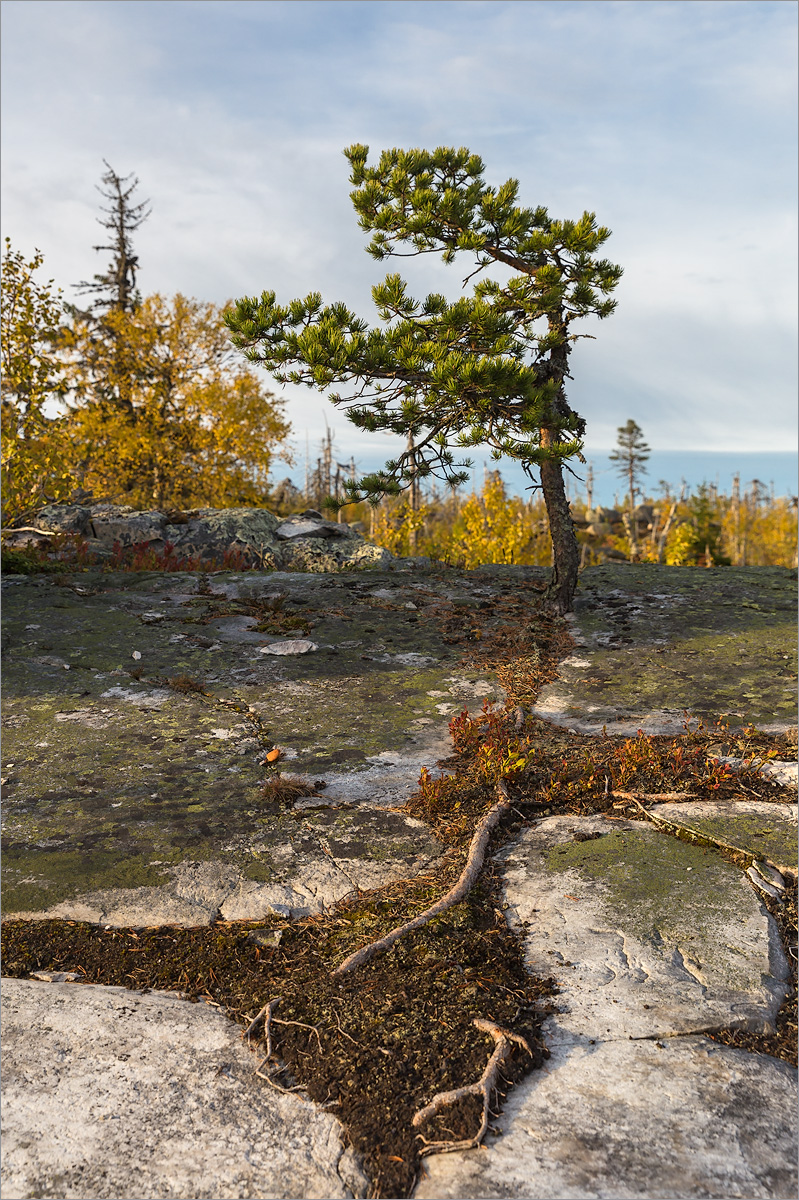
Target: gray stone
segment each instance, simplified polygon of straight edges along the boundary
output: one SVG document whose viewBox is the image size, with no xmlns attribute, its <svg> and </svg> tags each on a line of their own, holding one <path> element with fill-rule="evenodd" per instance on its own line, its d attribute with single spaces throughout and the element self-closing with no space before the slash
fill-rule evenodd
<svg viewBox="0 0 799 1200">
<path fill-rule="evenodd" d="M 760 891 L 774 899 L 781 899 L 783 890 L 779 889 L 764 878 L 763 875 L 753 866 L 747 870 L 746 874 L 754 884 Z"/>
<path fill-rule="evenodd" d="M 4 789 L 3 915 L 50 916 L 116 925 L 203 924 L 230 910 L 247 919 L 279 906 L 297 914 L 317 911 L 357 887 L 396 881 L 432 862 L 442 849 L 422 826 L 388 825 L 386 809 L 401 805 L 415 789 L 422 768 L 451 753 L 447 722 L 462 706 L 478 710 L 484 697 L 502 695 L 496 684 L 476 671 L 456 669 L 433 624 L 408 624 L 404 605 L 420 598 L 413 584 L 394 586 L 397 605 L 384 609 L 367 593 L 387 576 L 364 583 L 356 574 L 224 573 L 204 582 L 189 574 L 90 572 L 80 577 L 82 592 L 34 577 L 4 594 L 4 751 L 13 766 Z M 259 619 L 242 613 L 213 615 L 229 601 L 272 601 L 286 594 L 284 614 L 308 616 L 319 652 L 300 655 L 259 654 L 260 643 L 274 641 L 267 630 L 244 629 Z M 322 800 L 293 813 L 263 797 L 262 786 L 273 770 L 263 759 L 273 745 L 281 748 L 280 769 L 329 783 Z M 310 810 L 323 803 L 342 824 L 332 837 Z M 181 676 L 202 683 L 203 695 L 163 687 L 163 681 Z M 70 670 L 35 662 L 47 645 Z M 449 590 L 448 581 L 426 583 L 425 596 Z M 181 879 L 171 870 L 182 865 L 193 875 Z M 164 619 L 142 624 L 141 615 L 156 613 Z"/>
<path fill-rule="evenodd" d="M 425 1159 L 425 1173 L 414 1191 L 415 1200 L 554 1200 L 730 1200 L 788 1200 L 796 1191 L 796 1072 L 780 1060 L 739 1051 L 699 1036 L 658 1040 L 595 1041 L 583 1038 L 555 1048 L 546 1066 L 512 1090 L 497 1124 L 504 1136 L 477 1152 L 458 1152 Z"/>
<path fill-rule="evenodd" d="M 641 729 L 650 734 L 680 734 L 688 723 L 723 721 L 734 727 L 750 724 L 779 733 L 796 724 L 795 657 L 795 577 L 786 568 L 676 568 L 654 564 L 607 564 L 582 571 L 575 606 L 573 629 L 581 663 L 567 663 L 557 680 L 542 689 L 533 713 L 539 717 L 578 732 L 633 736 Z"/>
<path fill-rule="evenodd" d="M 503 1136 L 476 1152 L 461 1152 L 425 1159 L 426 1172 L 414 1192 L 415 1200 L 518 1200 L 685 1200 L 733 1197 L 783 1199 L 794 1193 L 796 1165 L 796 1072 L 784 1062 L 719 1045 L 696 1033 L 729 1024 L 768 1025 L 786 991 L 787 966 L 771 920 L 739 871 L 708 850 L 685 844 L 652 827 L 630 822 L 556 817 L 543 822 L 502 855 L 509 918 L 523 930 L 530 968 L 557 981 L 556 1012 L 544 1021 L 543 1036 L 552 1053 L 547 1063 L 511 1091 L 498 1122 Z"/>
<path fill-rule="evenodd" d="M 164 993 L 137 994 L 120 988 L 3 979 L 3 1197 L 11 1200 L 37 1196 L 76 1200 L 116 1200 L 120 1197 L 146 1197 L 156 1200 L 279 1198 L 302 1200 L 366 1196 L 368 1185 L 351 1152 L 344 1152 L 337 1120 L 297 1095 L 279 1095 L 253 1074 L 256 1060 L 243 1045 L 238 1027 L 217 1010 Z"/>
<path fill-rule="evenodd" d="M 347 568 L 385 568 L 394 560 L 389 552 L 366 542 L 361 534 L 345 524 L 338 524 L 309 513 L 283 520 L 263 508 L 201 509 L 185 512 L 134 511 L 128 506 L 108 504 L 48 505 L 33 518 L 37 528 L 54 533 L 72 533 L 85 539 L 90 550 L 106 559 L 117 542 L 122 548 L 143 544 L 160 553 L 168 541 L 178 555 L 220 562 L 226 553 L 239 553 L 245 566 L 279 569 L 336 571 Z M 17 543 L 43 540 L 40 534 L 25 533 L 16 538 Z"/>
<path fill-rule="evenodd" d="M 352 537 L 352 532 L 347 524 L 339 524 L 323 520 L 293 518 L 278 525 L 275 531 L 276 537 L 285 540 L 297 538 L 337 538 Z"/>
<path fill-rule="evenodd" d="M 557 1025 L 552 1034 L 559 1039 L 583 1036 L 602 1039 L 667 1037 L 729 1025 L 769 1028 L 788 990 L 789 971 L 774 922 L 740 872 L 711 849 L 692 846 L 643 823 L 592 818 L 579 821 L 579 832 L 601 832 L 602 838 L 575 842 L 575 819 L 553 816 L 523 834 L 518 843 L 504 854 L 504 879 L 510 919 L 520 926 L 529 921 L 525 944 L 531 969 L 538 975 L 555 975 L 559 988 Z"/>
<path fill-rule="evenodd" d="M 271 643 L 268 645 L 260 648 L 260 653 L 278 655 L 300 655 L 305 654 L 319 649 L 318 645 L 312 641 L 307 639 L 290 639 L 285 641 Z"/>
</svg>

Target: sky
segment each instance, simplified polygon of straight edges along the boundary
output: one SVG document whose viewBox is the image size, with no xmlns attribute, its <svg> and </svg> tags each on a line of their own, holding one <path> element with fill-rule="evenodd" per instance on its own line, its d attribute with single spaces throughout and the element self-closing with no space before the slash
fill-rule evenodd
<svg viewBox="0 0 799 1200">
<path fill-rule="evenodd" d="M 366 142 L 372 162 L 385 147 L 466 146 L 485 161 L 487 183 L 519 179 L 519 202 L 564 219 L 590 211 L 614 232 L 601 253 L 624 268 L 613 317 L 583 325 L 597 339 L 579 341 L 572 355 L 568 400 L 588 421 L 587 451 L 614 445 L 617 427 L 634 418 L 654 450 L 784 451 L 796 448 L 797 210 L 796 182 L 797 4 L 788 0 L 192 0 L 2 0 L 2 229 L 16 250 L 45 253 L 44 271 L 74 300 L 73 284 L 106 268 L 108 255 L 96 254 L 102 161 L 141 180 L 134 199 L 149 199 L 153 213 L 134 237 L 142 293 L 182 294 L 217 303 L 274 289 L 281 303 L 315 290 L 376 322 L 370 288 L 398 264 L 372 260 L 352 207 L 344 146 Z M 276 384 L 266 383 L 284 397 L 300 459 L 330 424 L 339 456 L 372 469 L 397 443 L 356 430 L 318 391 Z M 450 267 L 427 255 L 398 263 L 415 296 L 438 290 L 454 299 L 471 267 L 467 258 Z"/>
</svg>

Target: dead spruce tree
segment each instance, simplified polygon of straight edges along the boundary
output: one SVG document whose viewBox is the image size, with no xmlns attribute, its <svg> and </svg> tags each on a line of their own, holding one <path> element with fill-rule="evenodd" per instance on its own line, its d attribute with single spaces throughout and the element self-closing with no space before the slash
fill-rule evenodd
<svg viewBox="0 0 799 1200">
<path fill-rule="evenodd" d="M 349 393 L 329 395 L 359 428 L 401 434 L 413 448 L 348 487 L 350 501 L 397 493 L 432 475 L 454 486 L 468 480 L 469 459 L 455 464 L 452 449 L 487 445 L 497 462 L 504 455 L 519 461 L 534 487 L 537 469 L 547 510 L 554 551 L 554 568 L 547 595 L 558 612 L 571 609 L 579 565 L 578 548 L 563 481 L 564 463 L 581 452 L 585 421 L 568 405 L 565 386 L 573 343 L 588 334 L 572 333 L 572 324 L 582 317 L 609 317 L 617 302 L 608 298 L 621 277 L 622 269 L 594 256 L 611 234 L 586 211 L 578 221 L 552 219 L 545 208 L 517 207 L 518 182 L 511 179 L 495 189 L 484 182 L 482 160 L 465 149 L 384 150 L 376 167 L 367 167 L 368 147 L 356 144 L 344 152 L 351 166 L 352 198 L 362 228 L 373 235 L 367 251 L 376 258 L 441 253 L 448 264 L 465 252 L 477 264 L 463 285 L 493 265 L 515 272 L 505 283 L 482 277 L 469 295 L 451 302 L 434 293 L 417 302 L 399 275 L 389 275 L 371 290 L 382 326 L 371 328 L 342 303 L 324 305 L 318 292 L 279 306 L 274 291 L 239 300 L 227 318 L 234 342 L 250 360 L 266 366 L 277 379 L 322 388 L 345 384 Z"/>
<path fill-rule="evenodd" d="M 75 286 L 79 292 L 94 294 L 96 298 L 89 311 L 99 313 L 108 311 L 124 313 L 131 312 L 137 305 L 139 298 L 136 289 L 136 277 L 139 261 L 133 247 L 132 235 L 152 213 L 146 200 L 135 205 L 130 198 L 140 182 L 133 176 L 120 177 L 104 159 L 107 170 L 101 179 L 106 188 L 96 188 L 109 204 L 101 210 L 105 215 L 96 219 L 109 233 L 110 241 L 106 244 L 93 246 L 95 251 L 110 251 L 111 260 L 105 272 L 95 274 L 92 281 L 83 281 Z M 123 186 L 132 180 L 128 187 Z"/>
</svg>

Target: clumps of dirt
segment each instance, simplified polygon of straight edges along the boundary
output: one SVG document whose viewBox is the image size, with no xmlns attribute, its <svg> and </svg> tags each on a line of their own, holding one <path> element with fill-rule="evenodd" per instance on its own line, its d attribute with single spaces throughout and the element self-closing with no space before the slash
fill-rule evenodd
<svg viewBox="0 0 799 1200">
<path fill-rule="evenodd" d="M 196 693 L 205 694 L 205 684 L 200 680 L 194 677 L 183 674 L 178 676 L 169 678 L 166 682 L 169 688 L 179 693 L 187 694 Z"/>
<path fill-rule="evenodd" d="M 281 997 L 272 1027 L 273 1042 L 284 1069 L 277 1078 L 283 1086 L 302 1085 L 311 1099 L 335 1113 L 373 1182 L 373 1197 L 408 1197 L 418 1177 L 421 1141 L 411 1117 L 435 1095 L 480 1079 L 494 1046 L 472 1023 L 475 1017 L 487 1018 L 527 1040 L 533 1057 L 521 1049 L 502 1067 L 508 1086 L 544 1062 L 548 1052 L 540 1039 L 540 1025 L 554 990 L 552 981 L 532 979 L 525 969 L 522 950 L 498 910 L 494 879 L 488 874 L 463 902 L 350 975 L 333 978 L 330 970 L 354 949 L 417 914 L 455 878 L 460 863 L 450 859 L 437 874 L 349 899 L 327 914 L 284 927 L 278 945 L 270 949 L 247 939 L 257 923 L 218 924 L 213 927 L 106 930 L 73 921 L 8 922 L 2 927 L 5 974 L 24 978 L 36 970 L 81 970 L 87 982 L 141 989 L 182 989 L 190 999 L 209 997 L 246 1028 L 267 1000 Z M 470 1097 L 423 1126 L 427 1140 L 473 1137 L 480 1124 L 480 1106 Z M 504 1095 L 498 1093 L 491 1108 L 496 1111 Z"/>
</svg>

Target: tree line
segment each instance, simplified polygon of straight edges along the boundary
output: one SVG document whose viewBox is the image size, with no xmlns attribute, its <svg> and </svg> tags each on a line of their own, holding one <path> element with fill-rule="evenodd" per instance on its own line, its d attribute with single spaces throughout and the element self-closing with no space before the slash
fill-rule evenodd
<svg viewBox="0 0 799 1200">
<path fill-rule="evenodd" d="M 701 485 L 692 492 L 663 485 L 656 496 L 646 492 L 638 496 L 634 511 L 636 542 L 631 543 L 629 510 L 591 507 L 585 498 L 570 501 L 582 568 L 609 562 L 648 562 L 679 566 L 797 566 L 797 498 L 776 497 L 757 479 L 742 488 L 738 479 L 726 494 L 712 485 Z M 489 562 L 550 567 L 552 559 L 552 546 L 545 505 L 541 496 L 528 500 L 509 494 L 500 472 L 489 472 L 481 489 L 470 493 L 430 488 L 414 511 L 406 498 L 387 498 L 373 512 L 365 505 L 346 510 L 346 520 L 354 522 L 375 541 L 398 555 L 423 555 L 450 565 L 473 568 Z"/>
<path fill-rule="evenodd" d="M 225 308 L 184 296 L 141 295 L 137 287 L 138 257 L 133 248 L 133 234 L 150 214 L 146 204 L 132 200 L 138 180 L 120 176 L 107 164 L 100 191 L 106 203 L 98 220 L 110 236 L 93 249 L 111 254 L 106 270 L 75 286 L 91 300 L 86 308 L 64 302 L 61 289 L 37 277 L 44 261 L 38 249 L 29 259 L 6 239 L 2 268 L 2 481 L 4 526 L 22 524 L 45 504 L 89 497 L 150 509 L 263 505 L 268 495 L 268 476 L 276 451 L 284 452 L 289 429 L 280 400 L 264 388 L 258 375 L 233 348 L 224 321 Z"/>
<path fill-rule="evenodd" d="M 348 147 L 352 203 L 374 259 L 440 254 L 447 265 L 472 260 L 456 301 L 435 293 L 416 300 L 402 276 L 392 272 L 371 289 L 380 323 L 372 326 L 341 302 L 325 303 L 319 293 L 281 303 L 273 290 L 218 306 L 186 297 L 140 296 L 133 236 L 152 212 L 133 196 L 139 181 L 105 166 L 101 225 L 110 236 L 94 250 L 111 254 L 107 269 L 77 287 L 92 300 L 86 309 L 63 302 L 60 291 L 34 279 L 44 260 L 38 251 L 29 260 L 7 242 L 3 266 L 3 521 L 19 524 L 46 502 L 92 495 L 142 508 L 226 507 L 299 501 L 301 490 L 287 483 L 269 493 L 268 474 L 276 453 L 287 459 L 288 426 L 281 401 L 264 388 L 253 366 L 265 367 L 276 380 L 335 390 L 328 396 L 359 429 L 400 434 L 406 448 L 380 470 L 357 479 L 354 463 L 334 463 L 330 437 L 304 490 L 322 503 L 380 506 L 367 520 L 375 536 L 406 538 L 411 552 L 419 551 L 432 526 L 461 523 L 474 546 L 494 521 L 489 539 L 499 557 L 543 556 L 553 568 L 546 596 L 557 612 L 570 609 L 580 568 L 593 555 L 690 559 L 696 549 L 687 529 L 694 529 L 708 561 L 725 558 L 714 530 L 725 523 L 702 515 L 707 497 L 678 497 L 638 515 L 635 503 L 649 449 L 633 420 L 619 431 L 618 466 L 626 475 L 630 504 L 617 516 L 581 512 L 568 502 L 563 474 L 574 457 L 581 462 L 585 421 L 569 404 L 570 356 L 585 319 L 610 317 L 623 269 L 598 255 L 611 233 L 588 211 L 577 220 L 552 218 L 545 207 L 520 207 L 517 180 L 488 185 L 482 160 L 465 148 L 387 150 L 370 166 L 368 146 Z M 519 462 L 536 497 L 525 506 L 493 479 L 480 497 L 454 500 L 473 463 L 462 454 L 478 445 Z"/>
</svg>

